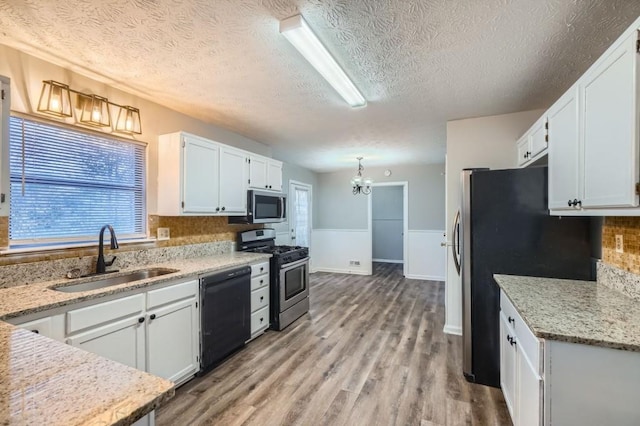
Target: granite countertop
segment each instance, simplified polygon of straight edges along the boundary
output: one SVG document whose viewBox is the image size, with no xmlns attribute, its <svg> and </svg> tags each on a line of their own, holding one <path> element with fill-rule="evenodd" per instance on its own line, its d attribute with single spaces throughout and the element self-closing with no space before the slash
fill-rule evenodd
<svg viewBox="0 0 640 426">
<path fill-rule="evenodd" d="M 75 425 L 84 424 L 107 425 L 126 425 L 134 422 L 159 406 L 174 395 L 174 384 L 166 380 L 30 332 L 0 321 L 0 401 L 0 424 L 46 425 Z"/>
<path fill-rule="evenodd" d="M 158 407 L 174 395 L 174 384 L 169 381 L 19 328 L 0 320 L 0 400 L 4 401 L 0 407 L 0 424 L 35 424 L 66 425 L 94 424 L 99 425 L 123 425 L 130 424 Z M 197 276 L 235 266 L 245 265 L 268 259 L 272 255 L 266 254 L 232 252 L 227 254 L 165 262 L 132 269 L 169 268 L 179 270 L 166 275 L 85 292 L 67 293 L 53 290 L 52 287 L 75 284 L 96 279 L 92 277 L 72 280 L 61 279 L 8 288 L 0 290 L 0 319 L 5 320 L 16 317 L 45 311 L 63 306 L 185 278 Z M 126 274 L 126 270 L 108 276 Z"/>
<path fill-rule="evenodd" d="M 604 285 L 597 282 L 504 275 L 495 274 L 494 278 L 529 327 L 538 338 L 592 345 L 632 351 L 640 351 L 640 304 L 629 297 Z"/>
<path fill-rule="evenodd" d="M 176 272 L 151 278 L 89 291 L 69 293 L 53 290 L 53 287 L 71 285 L 103 278 L 103 276 L 82 278 L 73 280 L 65 278 L 26 285 L 0 289 L 0 320 L 6 320 L 24 315 L 36 313 L 71 304 L 146 287 L 166 282 L 189 277 L 194 277 L 235 266 L 245 265 L 270 258 L 270 254 L 239 252 L 196 258 L 176 260 L 123 270 L 116 273 L 107 274 L 106 278 L 121 275 L 134 270 L 154 268 L 166 268 L 179 270 Z"/>
</svg>

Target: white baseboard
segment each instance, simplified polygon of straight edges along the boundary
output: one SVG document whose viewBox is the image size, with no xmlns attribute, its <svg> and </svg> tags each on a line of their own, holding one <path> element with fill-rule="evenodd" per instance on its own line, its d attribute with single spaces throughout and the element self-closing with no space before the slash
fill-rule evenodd
<svg viewBox="0 0 640 426">
<path fill-rule="evenodd" d="M 404 276 L 406 277 L 404 278 L 419 280 L 440 281 L 444 282 L 445 281 L 445 277 L 441 276 L 421 275 L 413 274 L 408 274 Z"/>
<path fill-rule="evenodd" d="M 373 262 L 385 263 L 402 264 L 405 262 L 402 260 L 381 259 L 372 259 Z"/>
<path fill-rule="evenodd" d="M 313 272 L 323 272 L 336 273 L 340 273 L 358 275 L 372 275 L 366 271 L 357 271 L 345 269 L 329 268 L 314 268 Z"/>
<path fill-rule="evenodd" d="M 462 328 L 457 326 L 455 326 L 445 325 L 443 331 L 446 334 L 457 335 L 462 336 Z"/>
</svg>

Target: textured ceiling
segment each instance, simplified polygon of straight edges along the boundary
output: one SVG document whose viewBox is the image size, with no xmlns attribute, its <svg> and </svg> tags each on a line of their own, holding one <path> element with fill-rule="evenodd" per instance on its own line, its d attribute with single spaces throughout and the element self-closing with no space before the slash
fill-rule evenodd
<svg viewBox="0 0 640 426">
<path fill-rule="evenodd" d="M 447 120 L 547 107 L 566 90 L 640 13 L 639 0 L 438 0 L 416 1 L 386 0 L 244 0 L 5 0 L 0 2 L 0 42 L 76 70 L 92 70 L 110 79 L 113 86 L 142 93 L 144 97 L 272 146 L 276 157 L 320 172 L 356 166 L 355 156 L 364 156 L 364 166 L 444 162 Z M 367 108 L 351 109 L 278 32 L 279 20 L 300 12 L 368 99 Z"/>
</svg>

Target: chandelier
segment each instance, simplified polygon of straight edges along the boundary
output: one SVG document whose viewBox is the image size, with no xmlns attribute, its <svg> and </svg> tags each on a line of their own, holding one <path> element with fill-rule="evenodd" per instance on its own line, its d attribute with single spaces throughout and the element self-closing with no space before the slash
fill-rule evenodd
<svg viewBox="0 0 640 426">
<path fill-rule="evenodd" d="M 361 194 L 361 193 L 366 195 L 371 193 L 371 188 L 373 181 L 369 178 L 363 178 L 362 175 L 363 167 L 361 163 L 362 157 L 357 157 L 358 163 L 358 167 L 357 174 L 351 180 L 352 190 L 354 195 Z"/>
</svg>

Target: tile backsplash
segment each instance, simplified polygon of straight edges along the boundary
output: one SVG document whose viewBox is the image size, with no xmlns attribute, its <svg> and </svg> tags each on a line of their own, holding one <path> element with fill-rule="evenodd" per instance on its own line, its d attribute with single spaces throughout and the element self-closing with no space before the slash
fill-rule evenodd
<svg viewBox="0 0 640 426">
<path fill-rule="evenodd" d="M 603 224 L 602 247 L 602 261 L 608 264 L 612 265 L 629 272 L 640 274 L 640 217 L 606 217 Z M 622 235 L 623 239 L 623 253 L 616 252 L 616 243 L 615 239 L 616 235 Z"/>
</svg>

